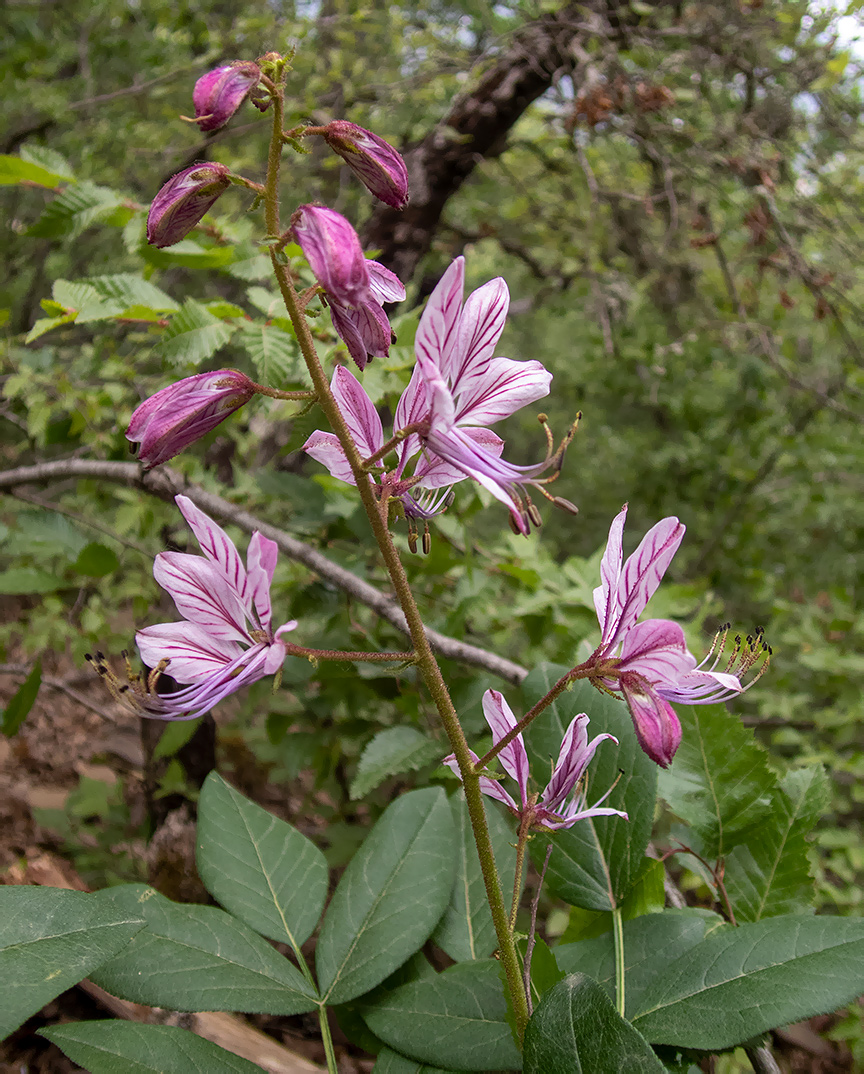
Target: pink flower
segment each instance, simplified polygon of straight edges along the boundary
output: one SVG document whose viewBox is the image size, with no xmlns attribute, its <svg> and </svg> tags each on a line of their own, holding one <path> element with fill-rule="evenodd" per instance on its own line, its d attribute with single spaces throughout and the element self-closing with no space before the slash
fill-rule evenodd
<svg viewBox="0 0 864 1074">
<path fill-rule="evenodd" d="M 270 589 L 278 555 L 276 543 L 256 531 L 250 540 L 246 568 L 229 536 L 188 498 L 178 494 L 176 502 L 197 539 L 204 556 L 175 552 L 159 553 L 154 566 L 154 577 L 171 595 L 184 620 L 147 627 L 135 635 L 142 661 L 158 671 L 145 688 L 125 695 L 141 715 L 165 719 L 193 719 L 243 687 L 279 671 L 286 656 L 286 647 L 279 636 L 297 627 L 293 620 L 273 630 Z M 155 692 L 159 672 L 165 671 L 187 688 L 166 696 Z"/>
<path fill-rule="evenodd" d="M 147 243 L 160 248 L 171 246 L 187 236 L 230 184 L 228 167 L 217 163 L 197 163 L 174 175 L 159 191 L 151 204 L 147 221 Z"/>
<path fill-rule="evenodd" d="M 408 177 L 405 164 L 399 153 L 386 141 L 373 133 L 355 124 L 342 120 L 331 121 L 323 130 L 323 136 L 330 147 L 345 160 L 373 195 L 394 208 L 402 209 L 408 200 Z"/>
<path fill-rule="evenodd" d="M 341 214 L 321 206 L 305 205 L 295 212 L 293 227 L 295 237 L 328 299 L 333 326 L 361 371 L 373 356 L 387 357 L 394 336 L 382 303 L 400 301 L 405 298 L 405 289 L 398 277 L 385 267 L 364 257 L 358 236 L 349 222 Z"/>
<path fill-rule="evenodd" d="M 492 356 L 504 326 L 510 297 L 504 279 L 494 279 L 472 293 L 463 305 L 464 259 L 460 257 L 452 263 L 435 289 L 420 320 L 415 343 L 417 365 L 397 416 L 397 428 L 408 419 L 425 418 L 428 428 L 413 442 L 414 450 L 422 446 L 464 476 L 474 479 L 510 509 L 515 528 L 525 534 L 538 516 L 523 488 L 551 466 L 560 466 L 561 452 L 533 466 L 518 466 L 505 462 L 477 434 L 477 428 L 488 426 L 548 394 L 552 375 L 537 361 L 520 362 Z"/>
<path fill-rule="evenodd" d="M 167 386 L 141 404 L 132 415 L 126 434 L 128 441 L 140 444 L 137 452 L 139 460 L 149 469 L 174 457 L 195 441 L 213 429 L 232 413 L 247 403 L 255 393 L 255 385 L 247 376 L 235 370 L 226 369 L 195 375 Z"/>
<path fill-rule="evenodd" d="M 627 813 L 600 805 L 612 788 L 591 807 L 586 808 L 582 779 L 599 744 L 606 739 L 618 742 L 611 734 L 600 734 L 589 742 L 587 737 L 588 717 L 585 713 L 576 716 L 565 733 L 559 755 L 548 784 L 541 795 L 528 793 L 529 762 L 522 735 L 517 735 L 498 755 L 502 768 L 518 785 L 520 797 L 518 804 L 503 787 L 498 779 L 480 775 L 481 791 L 505 805 L 529 827 L 553 830 L 570 827 L 580 820 L 595 816 L 617 816 L 627 820 Z M 517 720 L 502 694 L 494 690 L 487 690 L 483 697 L 484 714 L 493 736 L 493 743 L 497 745 L 517 724 Z M 460 775 L 455 756 L 451 754 L 443 762 L 456 773 Z M 471 756 L 475 764 L 480 760 L 472 751 Z"/>
<path fill-rule="evenodd" d="M 370 474 L 370 479 L 379 499 L 386 491 L 389 498 L 401 500 L 407 515 L 413 518 L 431 518 L 445 508 L 447 494 L 429 496 L 428 492 L 454 484 L 466 476 L 441 460 L 419 459 L 410 478 L 404 474 L 410 451 L 410 440 L 406 439 L 397 446 L 397 468 L 392 472 L 376 477 Z M 362 458 L 369 458 L 380 450 L 385 442 L 381 420 L 373 404 L 357 378 L 346 367 L 337 366 L 332 376 L 331 389 Z M 353 473 L 337 437 L 330 432 L 314 431 L 303 446 L 303 450 L 325 466 L 334 477 L 349 484 L 355 484 Z M 494 433 L 483 430 L 476 431 L 498 440 Z"/>
<path fill-rule="evenodd" d="M 233 116 L 248 95 L 258 86 L 262 73 L 256 63 L 237 61 L 219 67 L 202 76 L 196 83 L 193 93 L 196 121 L 202 132 L 220 129 Z"/>
<path fill-rule="evenodd" d="M 681 740 L 681 725 L 670 702 L 702 704 L 726 700 L 744 690 L 740 678 L 761 655 L 757 644 L 742 654 L 738 674 L 729 673 L 738 659 L 738 648 L 723 673 L 713 670 L 719 658 L 719 652 L 710 668 L 704 667 L 713 652 L 699 665 L 687 648 L 681 625 L 665 620 L 636 621 L 660 583 L 683 538 L 685 528 L 675 516 L 661 520 L 648 533 L 623 566 L 622 537 L 627 505 L 613 521 L 601 567 L 601 585 L 594 590 L 594 600 L 602 633 L 601 644 L 587 662 L 594 667 L 590 678 L 603 688 L 620 691 L 628 705 L 640 745 L 653 760 L 665 768 L 670 763 Z"/>
</svg>

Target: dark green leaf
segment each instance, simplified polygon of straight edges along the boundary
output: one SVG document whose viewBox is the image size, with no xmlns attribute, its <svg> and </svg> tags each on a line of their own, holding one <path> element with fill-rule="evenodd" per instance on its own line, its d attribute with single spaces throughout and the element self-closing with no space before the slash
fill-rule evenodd
<svg viewBox="0 0 864 1074">
<path fill-rule="evenodd" d="M 587 712 L 590 718 L 589 739 L 603 732 L 614 734 L 620 745 L 607 741 L 600 745 L 588 772 L 588 805 L 593 804 L 618 780 L 605 805 L 628 812 L 629 822 L 613 816 L 587 819 L 550 837 L 541 834 L 529 844 L 534 862 L 542 865 L 550 838 L 554 846 L 547 873 L 547 885 L 568 903 L 592 910 L 612 910 L 624 899 L 639 873 L 652 826 L 658 767 L 640 750 L 627 708 L 621 701 L 599 693 L 585 681 L 577 682 L 542 713 L 526 731 L 526 743 L 535 779 L 541 781 L 558 755 L 565 730 L 577 713 Z M 542 665 L 528 676 L 523 685 L 526 708 L 544 694 L 569 669 L 553 665 Z"/>
<path fill-rule="evenodd" d="M 4 982 L 2 1003 L 0 1007 L 0 1038 L 5 1037 L 46 1003 L 88 975 L 122 949 L 143 926 L 142 914 L 128 913 L 125 907 L 114 907 L 87 893 L 44 887 L 0 886 L 0 977 Z"/>
<path fill-rule="evenodd" d="M 252 928 L 272 939 L 288 943 L 297 951 L 313 931 L 322 912 L 327 891 L 328 874 L 324 856 L 313 843 L 290 825 L 244 797 L 213 771 L 207 778 L 200 796 L 197 849 L 197 864 L 201 878 L 210 893 L 229 911 Z"/>
<path fill-rule="evenodd" d="M 23 183 L 34 184 L 52 189 L 61 182 L 68 180 L 68 176 L 57 172 L 36 163 L 24 160 L 20 156 L 8 155 L 1 155 L 0 160 L 0 186 Z"/>
<path fill-rule="evenodd" d="M 147 1025 L 124 1021 L 98 1020 L 56 1026 L 40 1030 L 39 1034 L 52 1041 L 74 1062 L 83 1066 L 93 1074 L 253 1074 L 262 1068 L 187 1030 L 175 1026 Z"/>
<path fill-rule="evenodd" d="M 350 796 L 353 801 L 362 798 L 390 776 L 417 769 L 442 756 L 443 751 L 440 744 L 410 726 L 398 726 L 379 731 L 363 750 L 356 773 L 350 788 Z"/>
<path fill-rule="evenodd" d="M 524 1074 L 664 1074 L 664 1067 L 647 1042 L 631 1024 L 620 1017 L 609 998 L 596 981 L 581 973 L 566 978 L 545 995 L 528 1024 L 525 1039 Z"/>
<path fill-rule="evenodd" d="M 406 793 L 388 807 L 348 866 L 327 909 L 316 951 L 316 963 L 322 996 L 331 1004 L 342 1003 L 369 991 L 423 945 L 443 913 L 450 896 L 455 868 L 454 833 L 450 807 L 442 789 L 429 788 Z"/>
<path fill-rule="evenodd" d="M 788 772 L 772 795 L 770 813 L 753 832 L 747 843 L 736 846 L 725 860 L 725 885 L 738 922 L 756 921 L 764 917 L 804 910 L 812 905 L 815 892 L 806 836 L 826 810 L 830 799 L 830 786 L 821 765 Z"/>
<path fill-rule="evenodd" d="M 692 827 L 702 839 L 701 854 L 710 859 L 729 853 L 768 812 L 776 780 L 768 768 L 766 752 L 757 743 L 751 729 L 745 728 L 739 718 L 720 705 L 678 708 L 684 737 L 670 768 L 661 773 L 659 791 L 674 813 Z"/>
<path fill-rule="evenodd" d="M 649 914 L 623 923 L 626 1013 L 628 1017 L 641 1008 L 643 995 L 651 987 L 660 972 L 718 928 L 729 928 L 718 915 L 708 910 L 690 908 Z M 553 949 L 558 965 L 565 973 L 588 973 L 602 986 L 611 998 L 615 998 L 615 965 L 613 935 L 609 932 L 599 937 L 561 945 Z"/>
<path fill-rule="evenodd" d="M 780 916 L 713 933 L 656 976 L 651 987 L 643 995 L 641 1009 L 633 1018 L 634 1025 L 652 1042 L 712 1051 L 729 1048 L 778 1026 L 832 1011 L 855 1000 L 864 990 L 864 922 L 847 919 L 806 916 Z"/>
<path fill-rule="evenodd" d="M 2 713 L 0 720 L 0 731 L 7 736 L 11 736 L 17 733 L 32 708 L 38 694 L 41 683 L 41 657 L 36 662 L 25 680 L 9 701 Z"/>
<path fill-rule="evenodd" d="M 447 908 L 432 937 L 433 941 L 456 961 L 488 958 L 498 945 L 486 895 L 485 887 L 474 841 L 464 793 L 461 789 L 450 798 L 456 834 L 456 875 Z M 498 808 L 484 802 L 496 866 L 505 898 L 509 897 L 513 889 L 515 866 L 514 836 L 511 827 Z"/>
<path fill-rule="evenodd" d="M 173 903 L 145 885 L 133 884 L 99 891 L 98 897 L 110 905 L 138 910 L 146 920 L 146 927 L 120 956 L 103 966 L 93 979 L 102 987 L 118 997 L 140 1003 L 188 1011 L 233 1010 L 279 1014 L 295 1014 L 313 1010 L 318 1003 L 311 986 L 288 960 L 277 953 L 265 940 L 225 912 L 214 908 Z"/>
<path fill-rule="evenodd" d="M 81 573 L 93 577 L 104 577 L 119 569 L 119 559 L 113 550 L 104 545 L 94 542 L 84 546 L 75 563 L 75 569 Z"/>
<path fill-rule="evenodd" d="M 520 1061 L 506 1017 L 506 1003 L 498 963 L 493 960 L 460 963 L 437 975 L 422 978 L 397 989 L 362 1010 L 363 1014 L 374 1033 L 399 1053 L 422 1063 L 445 1064 L 459 1070 L 483 1070 L 519 1067 Z"/>
<path fill-rule="evenodd" d="M 379 1054 L 372 1074 L 461 1074 L 461 1072 L 451 1071 L 445 1071 L 440 1068 L 416 1062 L 400 1055 L 388 1048 L 383 1048 Z"/>
</svg>

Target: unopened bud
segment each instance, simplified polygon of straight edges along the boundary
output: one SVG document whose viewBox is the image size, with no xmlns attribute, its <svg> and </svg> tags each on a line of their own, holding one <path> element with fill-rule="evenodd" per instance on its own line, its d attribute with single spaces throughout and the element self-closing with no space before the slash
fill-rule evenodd
<svg viewBox="0 0 864 1074">
<path fill-rule="evenodd" d="M 333 210 L 317 205 L 304 205 L 297 210 L 292 221 L 294 235 L 318 282 L 333 299 L 345 306 L 356 307 L 372 300 L 369 273 L 358 236 L 347 219 Z"/>
<path fill-rule="evenodd" d="M 230 368 L 186 378 L 163 388 L 139 406 L 132 415 L 126 434 L 128 440 L 139 445 L 138 458 L 148 469 L 167 461 L 220 424 L 222 420 L 248 402 L 255 393 L 255 384 L 244 374 Z"/>
<path fill-rule="evenodd" d="M 258 86 L 261 76 L 261 70 L 256 63 L 239 61 L 216 68 L 203 76 L 196 82 L 193 94 L 195 108 L 195 120 L 202 132 L 216 130 L 224 126 L 238 109 L 248 95 Z"/>
<path fill-rule="evenodd" d="M 175 175 L 161 188 L 152 202 L 147 218 L 147 242 L 159 248 L 168 247 L 185 238 L 230 184 L 228 167 L 217 163 L 196 163 Z"/>
<path fill-rule="evenodd" d="M 400 154 L 385 140 L 356 124 L 342 120 L 334 120 L 324 129 L 323 136 L 331 148 L 344 159 L 374 196 L 396 209 L 402 209 L 408 201 L 408 178 L 406 166 Z"/>
</svg>

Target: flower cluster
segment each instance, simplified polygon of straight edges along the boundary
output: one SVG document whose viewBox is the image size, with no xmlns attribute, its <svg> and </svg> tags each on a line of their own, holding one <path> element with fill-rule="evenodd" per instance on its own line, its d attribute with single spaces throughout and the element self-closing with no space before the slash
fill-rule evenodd
<svg viewBox="0 0 864 1074">
<path fill-rule="evenodd" d="M 665 518 L 652 527 L 623 566 L 622 536 L 627 510 L 626 504 L 612 522 L 601 566 L 601 585 L 594 590 L 594 601 L 601 630 L 601 643 L 586 663 L 591 681 L 602 689 L 620 692 L 629 708 L 639 742 L 647 755 L 664 767 L 670 763 L 681 740 L 681 725 L 670 702 L 704 704 L 728 700 L 753 684 L 755 678 L 745 686 L 740 679 L 769 651 L 758 633 L 743 649 L 739 640 L 724 670 L 715 671 L 724 647 L 717 643 L 700 664 L 688 650 L 681 626 L 673 621 L 654 619 L 636 622 L 664 575 L 683 538 L 686 529 L 675 516 Z"/>
<path fill-rule="evenodd" d="M 444 508 L 447 497 L 428 494 L 470 477 L 509 507 L 515 528 L 525 534 L 538 519 L 536 509 L 524 489 L 546 470 L 560 468 L 563 449 L 532 466 L 516 466 L 500 459 L 504 442 L 487 427 L 548 394 L 552 375 L 537 361 L 520 362 L 493 355 L 506 319 L 510 296 L 504 279 L 494 279 L 473 292 L 463 304 L 464 259 L 460 257 L 451 264 L 432 294 L 419 323 L 415 344 L 417 364 L 396 409 L 397 463 L 395 471 L 381 475 L 375 484 L 379 495 L 401 500 L 408 516 L 428 518 Z M 384 444 L 382 425 L 368 396 L 355 378 L 337 369 L 332 387 L 351 427 L 359 431 L 358 446 L 364 457 L 376 456 Z M 303 447 L 342 481 L 355 482 L 343 450 L 333 434 L 316 431 Z M 406 464 L 423 451 L 410 476 L 406 476 Z"/>
<path fill-rule="evenodd" d="M 578 821 L 597 816 L 615 816 L 628 820 L 627 813 L 601 805 L 611 792 L 611 788 L 592 806 L 586 807 L 584 779 L 587 768 L 598 746 L 605 740 L 618 741 L 610 734 L 600 734 L 589 742 L 587 728 L 590 721 L 584 712 L 575 717 L 565 732 L 559 754 L 548 783 L 542 794 L 528 794 L 529 758 L 520 732 L 498 754 L 501 765 L 507 775 L 517 782 L 520 798 L 518 804 L 497 779 L 482 774 L 479 778 L 481 792 L 504 804 L 520 820 L 525 829 L 557 830 L 570 827 Z M 500 692 L 490 689 L 483 695 L 483 711 L 496 745 L 518 725 L 509 705 Z M 443 760 L 456 774 L 461 775 L 454 754 Z M 479 761 L 477 755 L 470 751 L 474 765 Z"/>
<path fill-rule="evenodd" d="M 108 668 L 99 653 L 93 662 L 116 698 L 129 706 L 136 714 L 160 719 L 191 719 L 201 715 L 239 689 L 280 671 L 286 655 L 286 646 L 279 638 L 297 627 L 296 621 L 290 621 L 273 630 L 270 588 L 278 556 L 277 544 L 256 531 L 250 540 L 245 567 L 230 537 L 187 497 L 178 494 L 176 502 L 201 547 L 204 556 L 175 552 L 160 552 L 154 564 L 154 578 L 172 597 L 183 621 L 148 626 L 135 635 L 142 662 L 154 670 L 143 680 L 131 674 L 129 683 L 121 683 Z M 164 671 L 186 687 L 173 693 L 157 693 L 159 678 Z"/>
</svg>

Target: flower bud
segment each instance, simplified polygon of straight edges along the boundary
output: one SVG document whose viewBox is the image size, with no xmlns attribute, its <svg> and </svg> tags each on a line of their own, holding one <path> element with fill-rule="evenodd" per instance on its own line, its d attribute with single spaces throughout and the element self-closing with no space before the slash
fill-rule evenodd
<svg viewBox="0 0 864 1074">
<path fill-rule="evenodd" d="M 230 184 L 228 167 L 217 163 L 196 163 L 172 177 L 158 192 L 150 207 L 147 223 L 147 242 L 160 248 L 171 246 L 186 237 Z"/>
<path fill-rule="evenodd" d="M 196 82 L 193 94 L 195 109 L 195 120 L 202 132 L 216 130 L 222 127 L 238 109 L 248 94 L 252 92 L 260 81 L 261 71 L 255 63 L 238 61 L 217 68 L 204 75 Z"/>
<path fill-rule="evenodd" d="M 333 300 L 344 306 L 355 307 L 372 300 L 369 271 L 356 233 L 346 218 L 331 209 L 316 205 L 304 205 L 299 208 L 292 219 L 294 236 L 319 283 Z"/>
<path fill-rule="evenodd" d="M 141 404 L 133 413 L 125 435 L 132 445 L 138 442 L 138 459 L 149 469 L 171 459 L 192 443 L 220 424 L 222 420 L 248 402 L 255 393 L 255 385 L 247 376 L 236 370 L 225 369 L 189 377 L 167 386 Z"/>
<path fill-rule="evenodd" d="M 408 178 L 406 166 L 400 154 L 385 140 L 358 125 L 342 120 L 334 120 L 323 131 L 323 136 L 330 147 L 346 161 L 372 194 L 393 208 L 402 209 L 408 201 Z"/>
</svg>

